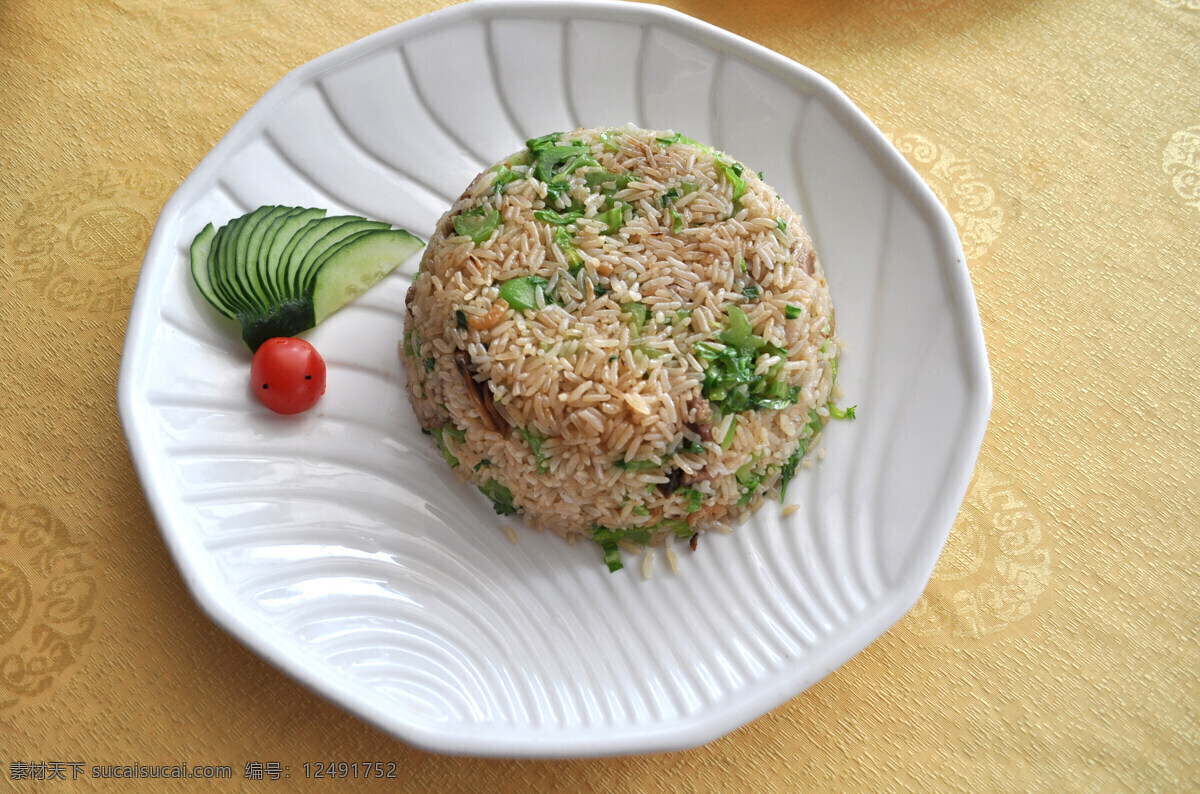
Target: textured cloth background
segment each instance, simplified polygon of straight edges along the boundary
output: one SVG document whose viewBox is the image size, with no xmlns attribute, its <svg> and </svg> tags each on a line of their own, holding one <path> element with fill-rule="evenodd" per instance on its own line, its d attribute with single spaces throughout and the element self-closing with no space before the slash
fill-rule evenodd
<svg viewBox="0 0 1200 794">
<path fill-rule="evenodd" d="M 884 130 L 946 203 L 959 226 L 981 312 L 994 378 L 995 408 L 975 477 L 935 576 L 914 612 L 846 666 L 764 718 L 704 748 L 666 755 L 571 762 L 479 760 L 432 756 L 391 740 L 287 679 L 208 622 L 190 599 L 143 501 L 120 431 L 113 397 L 126 319 L 148 235 L 164 201 L 227 129 L 284 73 L 339 45 L 447 4 L 442 0 L 339 0 L 303 5 L 284 0 L 60 0 L 54 3 L 0 2 L 0 702 L 0 782 L 21 762 L 229 764 L 234 780 L 177 787 L 211 791 L 293 789 L 305 761 L 394 760 L 402 787 L 417 791 L 642 790 L 1200 790 L 1200 33 L 1200 0 L 763 0 L 672 0 L 668 4 L 790 56 L 834 80 Z M 291 785 L 243 780 L 247 761 L 290 766 Z M 314 790 L 371 789 L 367 782 L 312 781 Z"/>
</svg>

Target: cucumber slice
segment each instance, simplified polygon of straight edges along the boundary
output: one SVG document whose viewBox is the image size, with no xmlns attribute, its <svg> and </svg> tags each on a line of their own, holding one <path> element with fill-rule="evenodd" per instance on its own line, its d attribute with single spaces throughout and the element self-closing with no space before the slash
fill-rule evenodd
<svg viewBox="0 0 1200 794">
<path fill-rule="evenodd" d="M 294 287 L 297 294 L 310 294 L 315 263 L 327 252 L 336 247 L 342 242 L 364 231 L 388 229 L 391 225 L 382 222 L 359 219 L 339 226 L 323 236 L 312 244 L 296 268 Z"/>
<path fill-rule="evenodd" d="M 270 290 L 274 303 L 280 303 L 287 299 L 288 294 L 281 290 L 277 278 L 281 265 L 283 253 L 295 239 L 298 233 L 305 229 L 309 223 L 324 217 L 326 211 L 322 209 L 302 209 L 298 214 L 287 219 L 276 234 L 267 255 L 266 270 L 270 275 L 266 282 Z"/>
<path fill-rule="evenodd" d="M 316 272 L 312 300 L 315 322 L 321 321 L 359 296 L 423 247 L 424 243 L 418 238 L 403 229 L 377 231 L 362 235 L 331 254 Z"/>
<path fill-rule="evenodd" d="M 229 252 L 232 241 L 246 216 L 240 216 L 221 228 L 210 252 L 209 261 L 210 280 L 217 294 L 235 315 L 246 310 L 236 284 L 230 281 L 225 271 L 225 263 L 232 257 Z"/>
<path fill-rule="evenodd" d="M 193 278 L 200 292 L 211 305 L 219 312 L 230 319 L 234 319 L 234 315 L 217 296 L 209 279 L 208 272 L 208 260 L 213 241 L 217 233 L 213 224 L 209 223 L 195 238 L 190 248 L 190 266 Z"/>
<path fill-rule="evenodd" d="M 305 211 L 301 208 L 288 207 L 285 212 L 274 219 L 265 231 L 260 242 L 255 260 L 247 264 L 257 269 L 259 282 L 262 286 L 271 305 L 276 301 L 272 287 L 272 278 L 267 268 L 268 256 L 275 237 L 288 220 Z"/>
<path fill-rule="evenodd" d="M 298 295 L 296 275 L 307 251 L 323 237 L 344 224 L 362 220 L 360 216 L 331 216 L 309 223 L 296 237 L 283 254 L 280 268 L 276 276 L 280 294 Z"/>
<path fill-rule="evenodd" d="M 261 277 L 261 273 L 258 267 L 258 258 L 263 239 L 269 229 L 275 221 L 294 211 L 293 207 L 277 206 L 259 220 L 246 234 L 247 241 L 244 255 L 239 251 L 240 261 L 244 263 L 245 276 L 252 294 L 264 308 L 270 307 L 270 299 Z"/>
<path fill-rule="evenodd" d="M 241 323 L 243 338 L 252 351 L 272 336 L 294 336 L 313 327 L 319 321 L 315 306 L 320 305 L 322 319 L 355 298 L 422 247 L 422 241 L 403 230 L 393 229 L 387 223 L 354 216 L 325 217 L 325 210 L 271 205 L 258 208 L 216 229 L 210 223 L 196 236 L 190 250 L 192 277 L 202 295 L 222 314 Z"/>
<path fill-rule="evenodd" d="M 261 300 L 262 289 L 258 288 L 252 276 L 252 269 L 247 266 L 250 241 L 256 228 L 266 219 L 271 217 L 278 207 L 272 206 L 263 206 L 253 211 L 240 226 L 237 232 L 237 238 L 232 244 L 233 259 L 228 265 L 242 292 L 250 309 L 264 311 L 268 308 L 266 302 Z"/>
</svg>

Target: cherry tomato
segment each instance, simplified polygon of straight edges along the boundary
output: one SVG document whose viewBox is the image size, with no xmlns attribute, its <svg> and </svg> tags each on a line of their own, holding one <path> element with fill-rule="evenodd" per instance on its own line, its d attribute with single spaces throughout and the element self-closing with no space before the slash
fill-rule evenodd
<svg viewBox="0 0 1200 794">
<path fill-rule="evenodd" d="M 326 366 L 320 355 L 312 345 L 303 339 L 286 337 L 275 337 L 264 342 L 253 356 L 251 367 L 251 387 L 258 399 L 273 412 L 288 415 L 299 413 L 312 407 L 324 393 L 326 388 Z"/>
</svg>

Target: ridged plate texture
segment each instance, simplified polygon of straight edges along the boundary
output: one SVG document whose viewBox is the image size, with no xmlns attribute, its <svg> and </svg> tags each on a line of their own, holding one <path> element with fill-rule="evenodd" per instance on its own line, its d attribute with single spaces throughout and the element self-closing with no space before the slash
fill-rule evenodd
<svg viewBox="0 0 1200 794">
<path fill-rule="evenodd" d="M 152 237 L 135 298 L 120 375 L 119 408 L 134 460 L 161 531 L 195 597 L 214 620 L 283 670 L 387 732 L 422 747 L 450 753 L 521 756 L 576 756 L 659 751 L 709 742 L 798 694 L 874 640 L 910 608 L 923 588 L 965 492 L 990 408 L 990 381 L 974 299 L 953 224 L 933 195 L 867 119 L 828 81 L 776 53 L 673 11 L 634 3 L 471 2 L 388 29 L 312 62 L 286 77 L 241 119 L 167 203 Z M 207 308 L 189 280 L 186 250 L 198 230 L 264 204 L 311 205 L 383 219 L 428 238 L 437 219 L 479 170 L 545 132 L 623 123 L 678 131 L 719 147 L 758 171 L 805 217 L 832 286 L 840 333 L 847 343 L 838 378 L 859 417 L 826 430 L 824 458 L 789 487 L 790 516 L 771 503 L 731 535 L 708 535 L 694 555 L 681 542 L 676 576 L 660 550 L 645 581 L 638 558 L 609 575 L 596 547 L 539 535 L 510 520 L 520 540 L 513 546 L 485 498 L 452 477 L 407 405 L 397 351 L 404 295 L 419 256 L 308 335 L 329 363 L 329 390 L 315 411 L 289 419 L 266 413 L 248 391 L 248 354 L 233 329 Z"/>
</svg>

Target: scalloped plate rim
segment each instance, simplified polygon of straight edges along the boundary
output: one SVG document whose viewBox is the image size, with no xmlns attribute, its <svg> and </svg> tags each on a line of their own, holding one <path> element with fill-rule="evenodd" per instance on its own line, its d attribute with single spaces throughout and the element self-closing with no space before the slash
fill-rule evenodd
<svg viewBox="0 0 1200 794">
<path fill-rule="evenodd" d="M 165 203 L 152 234 L 135 291 L 122 354 L 117 391 L 118 412 L 137 475 L 162 536 L 194 600 L 213 621 L 269 663 L 307 687 L 388 734 L 427 751 L 482 756 L 568 758 L 671 751 L 707 744 L 754 720 L 796 696 L 849 660 L 900 620 L 915 605 L 931 575 L 965 494 L 985 434 L 992 403 L 992 384 L 976 301 L 954 223 L 931 189 L 867 117 L 835 84 L 807 67 L 747 39 L 668 7 L 615 0 L 474 0 L 393 25 L 313 59 L 284 75 L 229 129 Z M 328 70 L 374 52 L 378 47 L 440 24 L 527 14 L 530 10 L 560 18 L 574 18 L 584 12 L 592 19 L 663 25 L 740 56 L 792 85 L 802 84 L 858 136 L 899 188 L 907 192 L 936 234 L 935 248 L 955 264 L 948 287 L 962 314 L 957 323 L 970 377 L 964 422 L 970 437 L 956 447 L 951 479 L 928 522 L 937 529 L 927 532 L 904 575 L 888 590 L 892 600 L 819 651 L 808 656 L 802 670 L 742 693 L 736 706 L 699 712 L 683 720 L 612 731 L 602 745 L 593 736 L 547 735 L 542 740 L 510 739 L 490 724 L 472 730 L 453 724 L 450 730 L 432 730 L 379 707 L 346 684 L 272 643 L 213 586 L 188 533 L 180 531 L 164 493 L 163 477 L 147 456 L 147 432 L 139 417 L 139 387 L 145 351 L 151 344 L 155 306 L 148 297 L 169 275 L 162 252 L 170 249 L 187 202 L 213 179 L 218 168 L 264 126 L 272 111 L 298 88 Z"/>
</svg>

